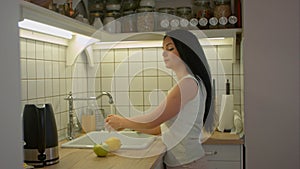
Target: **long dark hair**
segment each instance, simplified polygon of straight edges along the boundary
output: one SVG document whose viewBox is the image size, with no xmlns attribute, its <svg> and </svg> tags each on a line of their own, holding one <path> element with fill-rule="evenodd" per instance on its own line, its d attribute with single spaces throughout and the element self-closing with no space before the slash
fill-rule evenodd
<svg viewBox="0 0 300 169">
<path fill-rule="evenodd" d="M 177 39 L 173 37 L 168 36 L 169 37 L 172 39 L 176 47 L 180 57 L 190 69 L 194 76 L 199 82 L 201 79 L 204 84 L 207 93 L 207 97 L 205 103 L 205 110 L 203 120 L 203 124 L 206 120 L 211 106 L 213 95 L 212 86 L 210 76 L 210 70 L 206 68 L 204 63 L 203 62 L 195 52 L 188 46 L 184 43 Z M 199 43 L 199 47 L 202 51 L 202 49 Z M 167 35 L 163 38 L 166 39 Z M 207 61 L 205 59 L 205 61 L 207 65 Z"/>
</svg>

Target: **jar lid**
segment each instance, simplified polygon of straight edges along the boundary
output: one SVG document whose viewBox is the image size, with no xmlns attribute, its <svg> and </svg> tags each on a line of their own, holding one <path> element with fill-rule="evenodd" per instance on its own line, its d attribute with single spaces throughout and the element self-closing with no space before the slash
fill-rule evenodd
<svg viewBox="0 0 300 169">
<path fill-rule="evenodd" d="M 159 7 L 158 12 L 170 14 L 174 14 L 175 9 L 174 8 L 166 7 L 162 7 L 164 8 L 160 8 Z"/>
<path fill-rule="evenodd" d="M 110 10 L 112 11 L 107 11 L 105 16 L 108 17 L 118 17 L 120 14 L 120 12 L 116 10 Z"/>
<path fill-rule="evenodd" d="M 123 11 L 123 15 L 125 16 L 126 15 L 134 14 L 136 12 L 133 10 L 126 10 L 128 11 Z"/>
<path fill-rule="evenodd" d="M 120 4 L 121 2 L 121 0 L 106 0 L 106 4 Z"/>
<path fill-rule="evenodd" d="M 141 0 L 139 5 L 142 6 L 146 6 L 155 7 L 155 0 Z"/>
<path fill-rule="evenodd" d="M 214 0 L 215 2 L 222 3 L 228 3 L 232 1 L 230 0 Z"/>
<path fill-rule="evenodd" d="M 101 11 L 94 11 L 90 13 L 92 16 L 98 17 L 103 15 L 103 12 Z"/>
<path fill-rule="evenodd" d="M 140 6 L 137 10 L 137 12 L 153 12 L 154 10 L 154 8 L 150 6 Z"/>
<path fill-rule="evenodd" d="M 194 0 L 194 5 L 199 6 L 205 4 L 209 4 L 210 2 L 210 0 Z"/>
<path fill-rule="evenodd" d="M 176 10 L 177 12 L 184 13 L 188 13 L 192 11 L 191 7 L 177 7 Z"/>
</svg>

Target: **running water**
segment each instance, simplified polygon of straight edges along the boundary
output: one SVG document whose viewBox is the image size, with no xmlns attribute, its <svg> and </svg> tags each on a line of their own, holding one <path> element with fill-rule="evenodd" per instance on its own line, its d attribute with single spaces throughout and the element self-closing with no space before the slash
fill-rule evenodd
<svg viewBox="0 0 300 169">
<path fill-rule="evenodd" d="M 110 104 L 110 114 L 116 114 L 114 111 L 114 105 L 112 104 Z"/>
</svg>

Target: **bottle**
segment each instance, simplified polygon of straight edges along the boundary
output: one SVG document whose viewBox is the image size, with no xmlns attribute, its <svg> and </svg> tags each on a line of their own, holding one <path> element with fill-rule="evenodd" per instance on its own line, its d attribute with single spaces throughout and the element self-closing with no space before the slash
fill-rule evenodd
<svg viewBox="0 0 300 169">
<path fill-rule="evenodd" d="M 230 95 L 230 84 L 229 79 L 227 79 L 226 84 L 226 95 Z"/>
</svg>

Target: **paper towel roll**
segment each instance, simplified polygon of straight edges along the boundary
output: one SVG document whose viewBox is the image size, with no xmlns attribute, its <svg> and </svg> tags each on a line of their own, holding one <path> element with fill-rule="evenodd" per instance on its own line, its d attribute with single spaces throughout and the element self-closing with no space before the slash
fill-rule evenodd
<svg viewBox="0 0 300 169">
<path fill-rule="evenodd" d="M 233 119 L 233 95 L 222 95 L 221 108 L 219 120 L 219 123 L 218 130 L 223 132 L 225 130 L 232 130 L 234 126 Z"/>
</svg>

